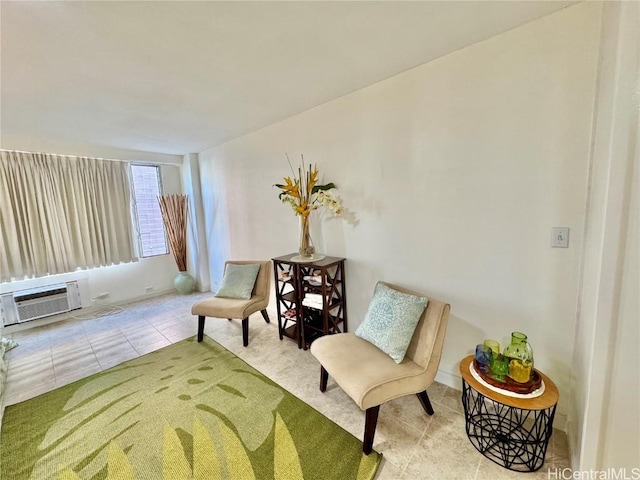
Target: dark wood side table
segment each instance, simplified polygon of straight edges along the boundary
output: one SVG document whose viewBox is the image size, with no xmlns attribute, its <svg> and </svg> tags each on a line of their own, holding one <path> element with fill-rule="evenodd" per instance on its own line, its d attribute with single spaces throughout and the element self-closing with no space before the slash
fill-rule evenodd
<svg viewBox="0 0 640 480">
<path fill-rule="evenodd" d="M 296 253 L 273 258 L 276 290 L 276 300 L 280 340 L 286 336 L 297 341 L 299 348 L 307 349 L 311 342 L 319 336 L 347 331 L 345 267 L 345 258 L 327 256 L 321 260 L 305 263 L 295 262 L 290 259 L 298 255 Z M 310 304 L 312 297 L 314 302 Z"/>
<path fill-rule="evenodd" d="M 529 472 L 537 470 L 543 465 L 548 445 L 553 429 L 553 421 L 559 396 L 558 388 L 548 377 L 538 370 L 545 384 L 544 394 L 534 398 L 516 398 L 493 391 L 482 384 L 471 374 L 469 367 L 475 357 L 471 354 L 460 362 L 463 390 L 462 395 L 467 435 L 474 447 L 487 458 L 508 469 L 516 471 Z"/>
</svg>

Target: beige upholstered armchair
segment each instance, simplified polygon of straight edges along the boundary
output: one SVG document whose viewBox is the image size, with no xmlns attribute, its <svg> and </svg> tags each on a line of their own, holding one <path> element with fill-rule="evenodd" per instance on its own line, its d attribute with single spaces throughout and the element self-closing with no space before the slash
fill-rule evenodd
<svg viewBox="0 0 640 480">
<path fill-rule="evenodd" d="M 249 316 L 260 311 L 266 323 L 271 323 L 266 310 L 269 303 L 271 276 L 270 272 L 271 266 L 271 261 L 226 261 L 225 266 L 225 272 L 229 264 L 242 265 L 259 264 L 260 266 L 250 298 L 246 299 L 214 297 L 203 300 L 193 305 L 192 310 L 192 315 L 198 315 L 198 342 L 203 342 L 205 318 L 209 317 L 233 319 L 242 319 L 243 345 L 248 346 L 249 328 Z"/>
<path fill-rule="evenodd" d="M 372 448 L 380 405 L 388 401 L 405 395 L 416 394 L 427 414 L 434 414 L 426 389 L 433 381 L 438 370 L 450 308 L 448 304 L 430 297 L 427 306 L 420 318 L 404 358 L 399 364 L 377 347 L 352 333 L 329 335 L 319 338 L 311 344 L 311 352 L 321 364 L 320 390 L 325 392 L 329 374 L 366 414 L 363 453 L 370 454 Z M 401 292 L 419 296 L 424 296 L 397 286 L 385 284 L 391 288 Z"/>
</svg>

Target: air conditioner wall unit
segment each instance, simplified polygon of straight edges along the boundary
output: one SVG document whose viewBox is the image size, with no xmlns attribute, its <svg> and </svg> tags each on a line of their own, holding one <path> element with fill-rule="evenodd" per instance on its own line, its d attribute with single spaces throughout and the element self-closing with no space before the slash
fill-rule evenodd
<svg viewBox="0 0 640 480">
<path fill-rule="evenodd" d="M 4 326 L 12 325 L 50 316 L 81 308 L 81 299 L 77 281 L 61 283 L 3 294 L 0 298 L 0 306 Z"/>
</svg>

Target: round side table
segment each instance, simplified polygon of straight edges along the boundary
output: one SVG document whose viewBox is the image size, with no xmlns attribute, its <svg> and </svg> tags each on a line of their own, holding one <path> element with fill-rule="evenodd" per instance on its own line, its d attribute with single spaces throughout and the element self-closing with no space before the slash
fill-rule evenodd
<svg viewBox="0 0 640 480">
<path fill-rule="evenodd" d="M 474 447 L 487 458 L 510 470 L 525 472 L 535 471 L 542 467 L 553 428 L 553 421 L 559 396 L 557 387 L 548 377 L 538 370 L 545 384 L 544 394 L 534 398 L 520 398 L 508 396 L 494 391 L 483 385 L 474 378 L 469 369 L 474 357 L 470 355 L 460 362 L 463 390 L 462 395 L 467 435 Z"/>
</svg>

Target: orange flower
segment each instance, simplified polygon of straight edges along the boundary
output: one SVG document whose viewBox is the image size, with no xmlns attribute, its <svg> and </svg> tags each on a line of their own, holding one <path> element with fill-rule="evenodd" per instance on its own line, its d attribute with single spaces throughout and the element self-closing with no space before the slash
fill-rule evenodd
<svg viewBox="0 0 640 480">
<path fill-rule="evenodd" d="M 322 185 L 318 184 L 319 171 L 317 166 L 312 167 L 310 163 L 307 170 L 304 164 L 304 159 L 301 155 L 301 167 L 299 167 L 297 177 L 292 167 L 293 177 L 284 177 L 284 184 L 274 184 L 280 189 L 279 198 L 284 202 L 290 204 L 296 215 L 308 216 L 311 211 L 323 206 L 330 208 L 333 213 L 338 215 L 342 212 L 342 208 L 339 202 L 331 197 L 328 191 L 337 187 L 333 183 L 329 183 Z M 287 155 L 290 167 L 291 164 Z"/>
</svg>

